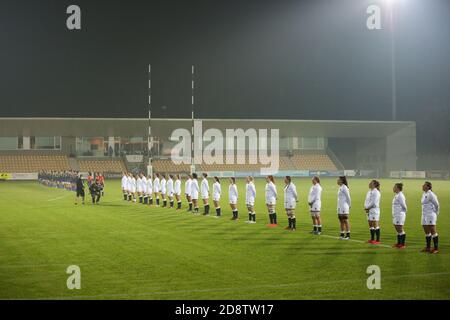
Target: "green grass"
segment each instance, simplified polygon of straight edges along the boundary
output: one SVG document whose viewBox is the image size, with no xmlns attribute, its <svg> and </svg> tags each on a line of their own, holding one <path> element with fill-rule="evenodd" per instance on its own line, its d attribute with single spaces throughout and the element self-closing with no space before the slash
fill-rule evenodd
<svg viewBox="0 0 450 320">
<path fill-rule="evenodd" d="M 368 181 L 351 179 L 350 184 L 353 201 L 351 213 L 352 241 L 340 241 L 335 238 L 339 232 L 336 210 L 336 191 L 335 179 L 323 179 L 323 236 L 314 236 L 308 233 L 311 228 L 306 199 L 310 184 L 309 179 L 295 179 L 301 200 L 297 209 L 298 231 L 292 232 L 282 230 L 287 220 L 282 209 L 282 194 L 278 206 L 278 214 L 281 227 L 272 230 L 265 226 L 268 219 L 264 206 L 263 195 L 264 181 L 257 181 L 257 225 L 246 225 L 247 214 L 244 203 L 244 181 L 238 181 L 240 196 L 239 206 L 241 219 L 236 222 L 228 220 L 231 216 L 225 192 L 222 203 L 223 219 L 195 216 L 186 212 L 127 203 L 122 200 L 119 181 L 107 181 L 106 196 L 100 205 L 73 206 L 73 192 L 44 187 L 34 182 L 0 182 L 0 299 L 46 299 L 50 298 L 119 299 L 450 299 L 450 220 L 447 209 L 450 203 L 450 182 L 434 181 L 434 188 L 442 207 L 438 223 L 442 251 L 436 255 L 419 253 L 424 244 L 424 237 L 420 222 L 421 180 L 406 180 L 405 193 L 409 208 L 406 225 L 408 247 L 403 252 L 386 246 L 395 243 L 396 236 L 391 220 L 392 180 L 382 180 L 381 230 L 383 246 L 376 247 L 363 243 L 369 236 L 365 215 L 362 209 Z M 81 290 L 68 290 L 66 268 L 73 263 L 81 268 Z M 374 264 L 381 268 L 381 290 L 368 290 L 366 268 Z M 277 189 L 282 190 L 280 178 Z"/>
</svg>

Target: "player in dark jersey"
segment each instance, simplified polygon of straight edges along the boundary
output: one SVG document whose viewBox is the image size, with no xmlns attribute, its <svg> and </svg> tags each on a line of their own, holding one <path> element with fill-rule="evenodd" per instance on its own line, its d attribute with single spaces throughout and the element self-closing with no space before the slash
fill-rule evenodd
<svg viewBox="0 0 450 320">
<path fill-rule="evenodd" d="M 76 192 L 75 205 L 79 204 L 78 203 L 78 199 L 81 197 L 83 206 L 85 203 L 85 195 L 84 186 L 84 182 L 80 174 L 78 176 L 75 183 L 76 185 Z"/>
<path fill-rule="evenodd" d="M 92 203 L 95 204 L 99 204 L 99 203 L 101 196 L 102 187 L 98 182 L 94 182 L 89 188 L 92 199 Z"/>
</svg>

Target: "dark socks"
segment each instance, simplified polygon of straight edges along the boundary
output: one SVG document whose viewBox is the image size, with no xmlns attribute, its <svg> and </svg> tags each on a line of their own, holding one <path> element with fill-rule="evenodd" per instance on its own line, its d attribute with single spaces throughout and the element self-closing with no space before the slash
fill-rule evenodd
<svg viewBox="0 0 450 320">
<path fill-rule="evenodd" d="M 177 209 L 181 209 L 181 201 L 180 201 L 178 202 L 177 203 Z"/>
<path fill-rule="evenodd" d="M 127 199 L 127 194 L 125 194 L 123 195 L 125 202 Z"/>
<path fill-rule="evenodd" d="M 160 202 L 159 203 L 159 198 L 157 198 L 156 201 L 156 205 L 159 206 Z"/>
<path fill-rule="evenodd" d="M 438 249 L 438 236 L 436 233 L 436 235 L 432 237 L 434 246 L 434 249 Z"/>
<path fill-rule="evenodd" d="M 216 208 L 216 214 L 217 216 L 221 216 L 221 208 L 219 207 L 220 208 Z"/>
<path fill-rule="evenodd" d="M 149 203 L 151 205 L 153 205 L 153 198 L 150 198 Z"/>
<path fill-rule="evenodd" d="M 209 214 L 209 206 L 210 208 L 209 204 L 208 204 L 204 206 L 204 214 L 207 215 Z"/>
<path fill-rule="evenodd" d="M 370 229 L 371 241 L 374 241 L 375 239 L 375 229 L 371 228 Z"/>
<path fill-rule="evenodd" d="M 173 208 L 174 206 L 174 202 L 172 199 L 170 202 L 170 208 Z"/>
<path fill-rule="evenodd" d="M 276 224 L 277 224 L 277 216 L 275 212 L 273 214 L 273 223 Z"/>
<path fill-rule="evenodd" d="M 143 203 L 143 197 L 141 196 L 139 196 L 139 203 Z"/>
<path fill-rule="evenodd" d="M 376 241 L 379 242 L 380 242 L 380 229 L 379 227 L 375 229 Z"/>
<path fill-rule="evenodd" d="M 192 211 L 192 209 L 193 205 L 192 202 L 189 202 L 189 207 L 188 211 Z"/>
<path fill-rule="evenodd" d="M 431 235 L 428 236 L 427 234 L 426 239 L 426 247 L 429 248 L 431 247 Z"/>
<path fill-rule="evenodd" d="M 164 199 L 163 202 L 163 207 L 166 207 L 167 205 L 167 200 Z"/>
</svg>

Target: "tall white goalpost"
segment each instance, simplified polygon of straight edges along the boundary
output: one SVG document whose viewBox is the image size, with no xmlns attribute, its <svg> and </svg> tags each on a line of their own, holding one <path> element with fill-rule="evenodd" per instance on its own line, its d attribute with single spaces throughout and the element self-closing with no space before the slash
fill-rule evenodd
<svg viewBox="0 0 450 320">
<path fill-rule="evenodd" d="M 194 153 L 194 105 L 195 81 L 195 72 L 194 65 L 192 65 L 191 68 L 191 117 L 192 121 L 191 132 L 191 159 L 190 172 L 191 174 L 195 172 Z"/>
</svg>

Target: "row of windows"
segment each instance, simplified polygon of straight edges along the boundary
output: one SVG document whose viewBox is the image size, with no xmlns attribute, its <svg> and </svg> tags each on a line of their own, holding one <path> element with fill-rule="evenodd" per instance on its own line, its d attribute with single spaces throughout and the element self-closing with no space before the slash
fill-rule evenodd
<svg viewBox="0 0 450 320">
<path fill-rule="evenodd" d="M 0 150 L 61 150 L 61 137 L 39 137 L 31 136 L 29 137 L 0 137 Z"/>
</svg>

